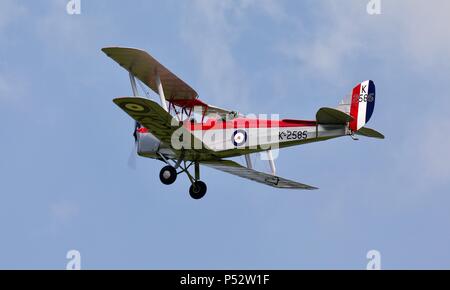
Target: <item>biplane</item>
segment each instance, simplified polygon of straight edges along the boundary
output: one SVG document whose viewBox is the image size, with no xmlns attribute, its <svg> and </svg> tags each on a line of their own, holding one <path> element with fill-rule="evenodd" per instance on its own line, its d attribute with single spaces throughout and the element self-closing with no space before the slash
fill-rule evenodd
<svg viewBox="0 0 450 290">
<path fill-rule="evenodd" d="M 200 99 L 196 91 L 161 64 L 147 52 L 135 48 L 115 47 L 102 48 L 104 53 L 128 71 L 133 95 L 113 99 L 114 103 L 135 121 L 133 133 L 138 155 L 162 161 L 165 165 L 161 170 L 159 176 L 162 183 L 168 185 L 174 183 L 180 173 L 185 173 L 191 184 L 188 192 L 193 199 L 200 199 L 206 194 L 207 186 L 200 178 L 200 165 L 205 166 L 277 188 L 303 189 L 307 190 L 316 189 L 315 187 L 277 176 L 273 154 L 273 150 L 346 136 L 357 139 L 356 135 L 384 139 L 382 134 L 365 126 L 373 114 L 375 102 L 375 86 L 372 80 L 364 81 L 355 86 L 349 95 L 335 108 L 325 107 L 318 109 L 314 120 L 281 119 L 263 118 L 252 116 L 245 116 L 240 113 L 211 105 Z M 251 154 L 265 152 L 272 172 L 267 173 L 255 170 L 252 163 Z M 159 104 L 147 97 L 139 96 L 136 79 L 155 92 L 159 97 Z M 245 166 L 230 159 L 239 156 L 245 156 Z M 188 170 L 194 166 L 193 174 Z"/>
</svg>

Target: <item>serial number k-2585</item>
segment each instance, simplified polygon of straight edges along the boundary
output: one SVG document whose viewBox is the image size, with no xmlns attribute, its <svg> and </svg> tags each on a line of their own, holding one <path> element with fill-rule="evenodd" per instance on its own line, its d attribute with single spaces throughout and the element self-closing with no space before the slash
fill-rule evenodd
<svg viewBox="0 0 450 290">
<path fill-rule="evenodd" d="M 309 133 L 305 130 L 301 131 L 302 130 L 287 130 L 285 131 L 279 132 L 279 140 L 302 140 L 307 139 L 308 135 L 306 134 Z"/>
</svg>

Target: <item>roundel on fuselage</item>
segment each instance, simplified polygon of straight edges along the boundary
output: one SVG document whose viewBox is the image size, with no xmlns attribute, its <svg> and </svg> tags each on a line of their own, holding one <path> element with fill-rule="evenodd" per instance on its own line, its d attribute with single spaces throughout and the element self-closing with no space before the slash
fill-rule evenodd
<svg viewBox="0 0 450 290">
<path fill-rule="evenodd" d="M 234 132 L 232 136 L 232 141 L 235 147 L 236 146 L 240 146 L 246 143 L 247 139 L 247 132 L 244 130 L 239 129 L 235 131 Z"/>
</svg>

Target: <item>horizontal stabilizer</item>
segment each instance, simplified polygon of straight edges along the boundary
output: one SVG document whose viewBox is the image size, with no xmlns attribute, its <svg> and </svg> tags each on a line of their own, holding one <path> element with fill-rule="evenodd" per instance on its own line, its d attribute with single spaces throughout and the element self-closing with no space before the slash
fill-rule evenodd
<svg viewBox="0 0 450 290">
<path fill-rule="evenodd" d="M 284 178 L 261 172 L 242 166 L 234 161 L 228 160 L 218 160 L 216 161 L 201 161 L 201 164 L 224 172 L 228 173 L 251 180 L 268 185 L 274 187 L 279 188 L 302 189 L 310 190 L 318 188 L 304 184 L 289 180 Z"/>
<path fill-rule="evenodd" d="M 376 138 L 380 139 L 384 139 L 385 137 L 384 135 L 377 131 L 373 129 L 365 127 L 363 127 L 357 131 L 356 134 L 368 137 Z"/>
<path fill-rule="evenodd" d="M 339 110 L 332 108 L 323 107 L 318 110 L 316 114 L 316 119 L 318 124 L 323 124 L 344 125 L 353 120 L 353 117 Z"/>
</svg>

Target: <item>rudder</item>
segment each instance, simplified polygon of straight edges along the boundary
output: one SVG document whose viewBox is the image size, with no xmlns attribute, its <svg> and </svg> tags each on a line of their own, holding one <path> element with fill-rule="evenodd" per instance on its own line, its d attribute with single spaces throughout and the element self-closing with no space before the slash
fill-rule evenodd
<svg viewBox="0 0 450 290">
<path fill-rule="evenodd" d="M 349 124 L 349 130 L 356 131 L 363 127 L 370 119 L 372 115 L 374 110 L 375 100 L 375 84 L 371 79 L 366 81 L 362 82 L 353 88 L 351 98 L 349 114 L 354 118 Z"/>
</svg>

